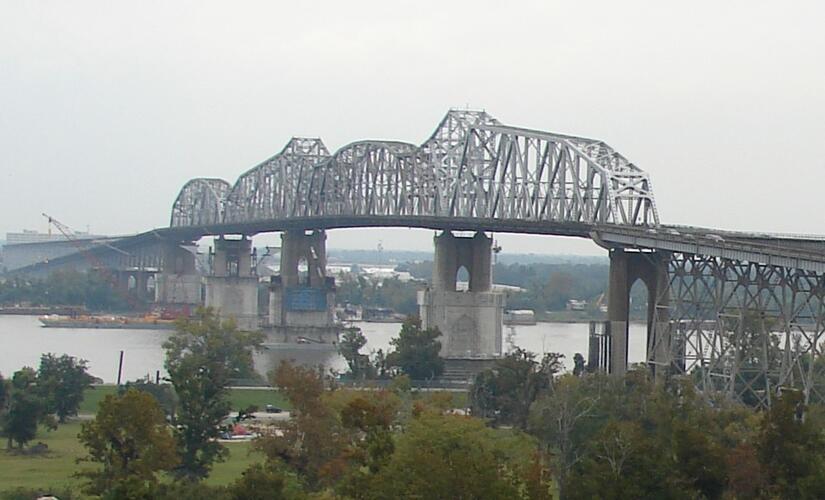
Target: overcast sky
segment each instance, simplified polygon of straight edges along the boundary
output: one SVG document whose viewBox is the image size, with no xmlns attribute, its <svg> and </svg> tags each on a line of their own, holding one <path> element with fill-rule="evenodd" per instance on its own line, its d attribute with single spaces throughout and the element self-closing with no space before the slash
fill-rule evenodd
<svg viewBox="0 0 825 500">
<path fill-rule="evenodd" d="M 181 186 L 192 177 L 215 176 L 234 182 L 238 175 L 279 150 L 292 135 L 320 136 L 332 150 L 358 139 L 394 139 L 417 143 L 424 142 L 449 107 L 484 108 L 503 123 L 602 139 L 651 174 L 661 222 L 775 232 L 824 233 L 822 204 L 825 174 L 825 3 L 794 1 L 599 1 L 488 2 L 476 1 L 346 2 L 0 1 L 0 232 L 47 228 L 39 213 L 46 212 L 72 227 L 107 234 L 132 233 L 168 224 L 170 207 Z M 401 229 L 331 231 L 330 247 L 350 248 L 431 249 L 430 231 Z M 601 253 L 591 242 L 553 238 L 496 235 L 506 252 Z"/>
</svg>

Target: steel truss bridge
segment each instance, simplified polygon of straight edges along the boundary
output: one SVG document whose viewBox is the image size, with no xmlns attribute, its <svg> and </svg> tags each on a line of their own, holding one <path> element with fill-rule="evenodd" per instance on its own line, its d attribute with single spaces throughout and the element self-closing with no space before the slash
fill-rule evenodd
<svg viewBox="0 0 825 500">
<path fill-rule="evenodd" d="M 693 377 L 708 394 L 723 394 L 767 407 L 781 386 L 800 388 L 808 399 L 825 400 L 825 361 L 821 356 L 825 319 L 825 238 L 732 232 L 660 224 L 650 176 L 603 141 L 504 125 L 485 112 L 451 110 L 422 145 L 391 141 L 356 141 L 332 153 L 319 138 L 294 138 L 278 153 L 242 174 L 234 183 L 214 178 L 195 178 L 184 185 L 173 204 L 170 225 L 122 241 L 124 254 L 98 249 L 116 265 L 129 256 L 133 265 L 140 248 L 148 248 L 157 240 L 191 241 L 207 235 L 243 234 L 300 229 L 393 226 L 556 235 L 590 238 L 608 249 L 656 256 L 666 269 L 668 286 L 654 293 L 650 325 L 656 325 L 648 340 L 648 364 Z"/>
</svg>

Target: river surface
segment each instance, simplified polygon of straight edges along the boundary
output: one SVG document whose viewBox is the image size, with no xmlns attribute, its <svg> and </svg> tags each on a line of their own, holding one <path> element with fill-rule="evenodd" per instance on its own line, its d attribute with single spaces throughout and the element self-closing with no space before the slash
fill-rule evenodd
<svg viewBox="0 0 825 500">
<path fill-rule="evenodd" d="M 76 329 L 42 328 L 36 316 L 18 316 L 0 315 L 0 372 L 5 378 L 24 366 L 38 367 L 41 353 L 68 354 L 88 361 L 90 373 L 108 383 L 116 383 L 119 353 L 124 350 L 123 381 L 134 380 L 148 375 L 153 379 L 157 370 L 164 376 L 162 343 L 171 334 L 171 330 Z M 587 357 L 588 335 L 588 323 L 539 323 L 535 325 L 515 327 L 514 344 L 535 353 L 558 352 L 564 355 L 566 368 L 572 369 L 573 355 L 578 352 Z M 291 350 L 268 350 L 255 356 L 256 368 L 263 373 L 274 367 L 281 359 L 293 359 L 320 364 L 342 371 L 347 366 L 336 352 Z M 361 328 L 368 342 L 362 353 L 380 349 L 388 351 L 390 339 L 398 335 L 401 325 L 396 323 L 368 323 L 356 322 L 352 325 Z M 629 363 L 644 361 L 646 326 L 641 324 L 630 324 Z M 505 338 L 508 328 L 504 327 Z"/>
</svg>

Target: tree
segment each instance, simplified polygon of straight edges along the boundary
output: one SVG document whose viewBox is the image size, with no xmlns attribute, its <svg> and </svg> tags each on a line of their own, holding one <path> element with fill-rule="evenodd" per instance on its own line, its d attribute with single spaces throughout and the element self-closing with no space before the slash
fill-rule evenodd
<svg viewBox="0 0 825 500">
<path fill-rule="evenodd" d="M 347 400 L 338 412 L 343 426 L 349 432 L 349 441 L 338 460 L 346 461 L 348 466 L 337 486 L 337 490 L 342 496 L 356 499 L 364 498 L 363 492 L 369 491 L 369 486 L 375 479 L 375 475 L 380 472 L 390 459 L 396 449 L 393 433 L 393 425 L 396 420 L 401 403 L 400 398 L 388 391 L 365 392 L 361 391 L 351 391 L 346 393 Z"/>
<path fill-rule="evenodd" d="M 371 367 L 369 359 L 366 355 L 359 353 L 360 349 L 366 345 L 367 341 L 361 330 L 355 327 L 346 329 L 339 342 L 339 352 L 347 362 L 351 376 L 356 379 L 371 378 Z"/>
<path fill-rule="evenodd" d="M 408 316 L 402 325 L 400 333 L 398 338 L 393 338 L 390 342 L 395 350 L 388 355 L 388 364 L 398 367 L 413 380 L 423 380 L 437 378 L 444 370 L 444 361 L 439 355 L 441 348 L 441 343 L 436 340 L 441 334 L 437 328 L 422 329 L 420 318 L 413 316 Z"/>
<path fill-rule="evenodd" d="M 6 405 L 6 401 L 8 398 L 10 390 L 9 382 L 7 382 L 3 377 L 0 373 L 0 413 L 1 415 Z"/>
<path fill-rule="evenodd" d="M 172 469 L 178 462 L 175 440 L 168 429 L 164 413 L 154 398 L 149 394 L 135 390 L 129 390 L 120 396 L 108 395 L 100 404 L 95 420 L 83 423 L 79 438 L 88 451 L 88 456 L 81 460 L 101 463 L 102 469 L 82 472 L 78 475 L 89 479 L 87 493 L 98 495 L 120 489 L 145 488 L 156 484 L 156 472 Z"/>
<path fill-rule="evenodd" d="M 578 377 L 564 374 L 553 386 L 552 391 L 541 396 L 530 409 L 529 429 L 554 456 L 560 491 L 561 495 L 569 472 L 583 457 L 587 443 L 586 432 L 582 423 L 593 418 L 597 408 L 598 396 L 592 388 L 601 382 L 599 375 L 588 377 Z"/>
<path fill-rule="evenodd" d="M 42 355 L 37 377 L 37 387 L 47 403 L 48 412 L 56 414 L 60 423 L 65 423 L 67 416 L 76 415 L 83 398 L 85 391 L 95 379 L 88 372 L 86 360 L 81 360 L 65 354 L 59 357 L 50 353 Z"/>
<path fill-rule="evenodd" d="M 38 424 L 43 423 L 51 429 L 55 428 L 53 419 L 48 415 L 46 403 L 36 390 L 36 372 L 31 368 L 26 367 L 14 373 L 11 383 L 11 388 L 6 411 L 2 419 L 3 434 L 7 437 L 7 448 L 12 449 L 15 443 L 21 449 L 36 436 Z"/>
<path fill-rule="evenodd" d="M 581 353 L 575 353 L 574 358 L 574 366 L 573 375 L 580 376 L 584 374 L 586 370 L 585 360 Z"/>
<path fill-rule="evenodd" d="M 523 498 L 521 492 L 527 489 L 525 484 L 536 446 L 524 435 L 486 428 L 481 420 L 467 417 L 425 412 L 412 420 L 403 432 L 397 437 L 395 451 L 373 480 L 365 484 L 360 498 L 381 499 L 388 498 L 411 499 L 416 498 L 465 499 L 485 498 L 498 499 Z"/>
<path fill-rule="evenodd" d="M 232 500 L 278 500 L 287 498 L 284 492 L 286 480 L 283 473 L 270 465 L 256 464 L 251 466 L 243 472 L 241 477 L 234 482 L 229 488 L 229 498 Z"/>
<path fill-rule="evenodd" d="M 165 383 L 153 383 L 144 379 L 140 379 L 127 382 L 124 386 L 119 389 L 119 393 L 124 393 L 130 389 L 141 391 L 152 395 L 170 420 L 174 421 L 177 413 L 178 399 L 171 384 Z"/>
<path fill-rule="evenodd" d="M 565 498 L 574 499 L 585 499 L 600 498 L 614 500 L 630 498 L 697 498 L 698 494 L 679 482 L 672 472 L 672 464 L 664 448 L 635 421 L 622 422 L 610 421 L 594 438 L 590 444 L 590 451 L 586 457 L 575 465 L 564 486 Z"/>
<path fill-rule="evenodd" d="M 782 498 L 825 498 L 825 442 L 820 427 L 804 417 L 806 410 L 801 393 L 797 391 L 786 391 L 773 404 L 770 410 L 763 415 L 757 446 L 757 453 L 764 470 L 767 474 L 774 494 Z"/>
<path fill-rule="evenodd" d="M 280 432 L 267 435 L 256 441 L 255 447 L 266 455 L 270 462 L 284 464 L 306 481 L 310 488 L 318 488 L 328 476 L 336 477 L 340 475 L 339 464 L 333 463 L 341 454 L 347 443 L 346 433 L 337 414 L 322 400 L 325 392 L 324 380 L 320 371 L 284 362 L 270 375 L 272 384 L 284 392 L 292 407 L 290 420 L 281 425 Z"/>
<path fill-rule="evenodd" d="M 535 360 L 536 354 L 517 348 L 497 361 L 492 369 L 483 371 L 478 374 L 471 389 L 470 398 L 474 413 L 492 420 L 493 424 L 510 424 L 526 430 L 530 406 L 542 391 L 551 386 L 554 375 L 562 369 L 561 363 L 562 355 L 555 353 L 546 353 L 540 363 Z"/>
<path fill-rule="evenodd" d="M 231 409 L 228 397 L 228 387 L 231 379 L 247 377 L 252 371 L 252 351 L 260 347 L 263 337 L 258 333 L 239 331 L 233 321 L 221 321 L 212 308 L 199 308 L 194 319 L 184 319 L 179 322 L 175 334 L 164 343 L 166 354 L 165 367 L 179 400 L 176 434 L 181 460 L 176 472 L 179 476 L 195 480 L 206 477 L 215 461 L 223 460 L 228 452 L 217 440 L 221 424 Z"/>
</svg>

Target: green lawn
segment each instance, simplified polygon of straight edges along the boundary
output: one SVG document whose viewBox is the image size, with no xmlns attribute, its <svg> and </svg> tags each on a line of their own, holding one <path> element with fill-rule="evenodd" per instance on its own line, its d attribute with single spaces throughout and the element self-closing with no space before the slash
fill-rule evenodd
<svg viewBox="0 0 825 500">
<path fill-rule="evenodd" d="M 68 487 L 78 491 L 84 480 L 75 478 L 73 474 L 78 471 L 96 467 L 89 463 L 76 464 L 76 459 L 85 455 L 84 449 L 76 438 L 82 424 L 76 420 L 60 426 L 57 430 L 51 432 L 41 429 L 37 437 L 31 444 L 42 442 L 48 445 L 50 451 L 44 456 L 30 456 L 14 454 L 7 451 L 4 445 L 0 450 L 0 492 L 21 488 L 61 491 Z M 247 442 L 225 443 L 231 453 L 226 462 L 215 465 L 207 483 L 213 485 L 223 485 L 233 482 L 248 466 L 263 460 L 263 455 L 259 453 L 250 453 L 251 444 Z"/>
<path fill-rule="evenodd" d="M 248 406 L 255 405 L 262 409 L 269 404 L 285 409 L 290 408 L 289 403 L 277 390 L 269 388 L 235 388 L 230 390 L 230 399 L 233 410 L 250 407 Z M 86 391 L 84 395 L 84 400 L 81 404 L 79 411 L 80 414 L 95 414 L 100 401 L 107 395 L 116 393 L 116 385 L 100 385 Z"/>
<path fill-rule="evenodd" d="M 44 488 L 53 487 L 57 489 L 63 489 L 67 487 L 79 487 L 80 481 L 72 477 L 75 472 L 85 468 L 91 468 L 90 464 L 78 464 L 74 461 L 85 454 L 83 448 L 77 439 L 77 435 L 80 430 L 80 422 L 72 422 L 59 426 L 57 430 L 48 432 L 42 427 L 32 444 L 42 442 L 48 445 L 49 451 L 45 456 L 28 456 L 12 454 L 6 450 L 4 445 L 0 451 L 0 491 L 21 487 L 32 488 Z"/>
<path fill-rule="evenodd" d="M 5 442 L 0 442 L 0 493 L 18 488 L 34 488 L 44 490 L 61 491 L 68 488 L 78 491 L 84 480 L 72 477 L 74 473 L 80 470 L 96 467 L 88 463 L 77 464 L 76 460 L 86 454 L 77 437 L 82 423 L 78 421 L 72 421 L 58 427 L 56 431 L 48 431 L 44 428 L 40 429 L 37 436 L 30 445 L 42 442 L 49 446 L 49 452 L 42 456 L 30 456 L 11 453 L 5 449 Z M 261 453 L 250 453 L 251 446 L 249 442 L 225 443 L 231 453 L 226 462 L 216 464 L 206 483 L 214 485 L 224 485 L 230 483 L 240 476 L 242 472 L 252 464 L 263 460 Z M 289 408 L 289 404 L 277 390 L 265 388 L 231 389 L 230 396 L 233 410 L 255 405 L 263 409 L 267 403 L 283 408 Z M 83 402 L 79 410 L 80 414 L 96 414 L 99 403 L 106 395 L 115 394 L 117 389 L 115 385 L 100 385 L 86 391 Z"/>
</svg>

